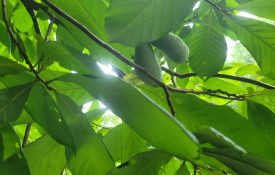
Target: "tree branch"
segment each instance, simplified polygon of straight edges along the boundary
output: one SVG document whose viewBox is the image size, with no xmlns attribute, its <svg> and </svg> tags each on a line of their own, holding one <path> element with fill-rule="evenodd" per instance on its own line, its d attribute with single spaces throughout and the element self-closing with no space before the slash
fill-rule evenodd
<svg viewBox="0 0 275 175">
<path fill-rule="evenodd" d="M 26 128 L 23 140 L 22 145 L 23 148 L 27 145 L 29 136 L 30 135 L 30 131 L 32 126 L 32 123 L 28 123 L 26 127 Z"/>
<path fill-rule="evenodd" d="M 85 26 L 69 15 L 61 9 L 51 2 L 47 0 L 42 0 L 45 4 L 62 17 L 64 18 L 74 25 L 100 46 L 102 47 L 119 59 L 126 64 L 144 73 L 144 74 L 158 85 L 163 88 L 165 87 L 166 88 L 172 92 L 188 93 L 200 95 L 200 94 L 204 94 L 219 97 L 221 96 L 214 94 L 212 93 L 222 93 L 228 95 L 229 93 L 224 92 L 220 90 L 212 90 L 200 91 L 183 89 L 179 89 L 168 86 L 162 82 L 155 78 L 142 67 L 129 60 L 129 59 L 113 48 L 105 42 L 99 38 L 93 33 Z M 245 98 L 237 96 L 234 94 L 230 94 L 230 96 L 234 96 L 238 97 L 238 100 L 242 100 Z M 236 98 L 225 97 L 221 97 L 223 98 L 236 100 Z"/>
<path fill-rule="evenodd" d="M 275 89 L 275 86 L 270 85 L 259 81 L 243 77 L 236 76 L 224 74 L 217 74 L 213 76 L 213 77 L 229 79 L 243 82 L 255 85 L 268 89 Z M 162 66 L 162 70 L 166 72 L 172 76 L 175 76 L 179 78 L 186 78 L 196 76 L 198 75 L 195 73 L 180 74 L 172 71 Z"/>
<path fill-rule="evenodd" d="M 11 39 L 17 47 L 20 53 L 23 57 L 25 61 L 29 67 L 31 71 L 35 74 L 36 80 L 40 81 L 41 82 L 50 90 L 54 90 L 54 89 L 48 86 L 41 78 L 38 73 L 35 69 L 33 65 L 31 63 L 25 51 L 25 50 L 21 44 L 17 39 L 16 35 L 15 35 L 10 23 L 8 17 L 7 9 L 6 0 L 2 0 L 2 10 L 3 20 L 5 24 L 9 35 Z"/>
<path fill-rule="evenodd" d="M 165 87 L 163 87 L 163 91 L 164 90 L 167 102 L 168 105 L 170 109 L 172 115 L 175 116 L 176 112 L 175 114 L 175 110 L 173 106 L 172 102 L 170 98 L 170 95 L 167 88 Z"/>
</svg>

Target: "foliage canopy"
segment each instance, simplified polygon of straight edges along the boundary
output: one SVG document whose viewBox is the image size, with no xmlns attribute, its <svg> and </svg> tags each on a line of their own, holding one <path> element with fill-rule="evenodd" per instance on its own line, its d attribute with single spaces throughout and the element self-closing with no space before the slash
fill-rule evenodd
<svg viewBox="0 0 275 175">
<path fill-rule="evenodd" d="M 275 21 L 275 0 L 84 0 L 1 0 L 0 18 L 0 175 L 57 175 L 61 174 L 84 175 L 196 175 L 275 175 Z M 232 59 L 228 57 L 228 40 L 238 42 L 238 49 Z"/>
</svg>

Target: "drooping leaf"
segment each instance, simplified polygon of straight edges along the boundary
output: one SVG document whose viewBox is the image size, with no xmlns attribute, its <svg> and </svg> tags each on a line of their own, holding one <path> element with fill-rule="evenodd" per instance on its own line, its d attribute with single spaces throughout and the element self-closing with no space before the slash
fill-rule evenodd
<svg viewBox="0 0 275 175">
<path fill-rule="evenodd" d="M 247 18 L 243 17 L 232 17 L 225 18 L 227 22 L 230 27 L 236 34 L 239 38 L 240 42 L 244 45 L 254 58 L 260 67 L 263 74 L 271 78 L 275 79 L 275 58 L 274 60 L 275 54 L 275 26 L 262 22 Z"/>
<path fill-rule="evenodd" d="M 76 145 L 76 150 L 75 154 L 67 148 L 67 159 L 69 163 L 69 167 L 73 174 L 89 175 L 91 174 L 98 175 L 105 174 L 113 168 L 114 164 L 110 157 L 106 148 L 95 132 L 91 128 L 87 119 L 83 115 L 80 110 L 69 97 L 63 95 L 58 93 L 55 93 L 57 99 L 57 103 L 61 113 L 63 115 L 66 122 L 69 126 L 70 131 Z"/>
<path fill-rule="evenodd" d="M 190 0 L 144 0 L 140 1 L 132 0 L 123 1 L 125 0 L 112 0 L 109 8 L 107 12 L 105 28 L 109 35 L 112 42 L 118 42 L 126 45 L 135 47 L 140 44 L 156 40 L 163 36 L 172 30 L 176 27 L 183 22 L 184 18 L 190 13 L 195 1 Z"/>
<path fill-rule="evenodd" d="M 172 102 L 177 112 L 176 116 L 189 130 L 194 132 L 199 129 L 203 126 L 213 127 L 214 128 L 243 148 L 248 152 L 250 152 L 275 160 L 275 151 L 273 145 L 270 144 L 268 139 L 261 130 L 260 130 L 251 123 L 244 117 L 239 114 L 229 107 L 225 106 L 219 106 L 208 103 L 192 95 L 172 94 L 171 96 Z M 262 146 L 257 146 L 260 144 Z"/>
<path fill-rule="evenodd" d="M 0 126 L 6 123 L 14 121 L 18 118 L 25 104 L 32 86 L 32 84 L 27 84 L 25 85 L 20 85 L 16 86 L 6 89 L 1 89 L 0 92 Z"/>
<path fill-rule="evenodd" d="M 14 61 L 10 60 L 11 59 L 5 58 L 0 56 L 0 68 L 1 66 L 0 72 L 0 76 L 3 76 L 9 74 L 13 74 L 18 73 L 22 71 L 24 71 L 27 69 L 25 68 Z"/>
<path fill-rule="evenodd" d="M 204 148 L 203 151 L 206 155 L 213 157 L 217 159 L 228 166 L 233 170 L 240 175 L 271 175 L 275 174 L 275 162 L 271 161 L 270 160 L 261 158 L 249 153 L 245 154 L 239 151 L 231 149 L 232 148 Z"/>
<path fill-rule="evenodd" d="M 160 174 L 162 171 L 162 166 L 166 164 L 172 157 L 168 154 L 164 152 L 158 150 L 154 150 L 152 151 L 146 152 L 139 154 L 134 157 L 129 161 L 129 165 L 127 165 L 124 167 L 112 170 L 108 175 L 126 175 L 139 174 L 156 175 Z"/>
<path fill-rule="evenodd" d="M 189 60 L 191 68 L 200 76 L 211 76 L 217 73 L 221 70 L 224 64 L 226 59 L 227 47 L 225 39 L 222 33 L 221 27 L 218 19 L 213 10 L 210 10 L 203 20 L 200 26 L 195 29 L 191 36 L 189 45 L 190 49 L 190 55 Z"/>
<path fill-rule="evenodd" d="M 121 124 L 112 129 L 104 138 L 103 141 L 111 155 L 114 161 L 121 161 L 121 163 L 123 163 L 129 160 L 133 155 L 147 150 L 147 145 L 146 141 L 139 136 L 125 124 Z"/>
<path fill-rule="evenodd" d="M 65 150 L 64 146 L 61 145 L 54 141 L 49 135 L 46 135 L 33 142 L 24 148 L 24 154 L 28 163 L 30 169 L 31 175 L 47 175 L 52 174 L 52 175 L 61 173 L 64 168 L 66 164 Z"/>
<path fill-rule="evenodd" d="M 225 136 L 221 133 L 215 129 L 210 127 L 203 127 L 194 133 L 197 138 L 198 138 L 199 142 L 203 144 L 204 143 L 209 143 L 216 147 L 221 148 L 229 148 L 237 150 L 241 152 L 246 153 L 246 151 L 242 148 L 227 137 Z"/>
<path fill-rule="evenodd" d="M 61 115 L 59 110 L 56 104 L 50 95 L 42 84 L 38 83 L 36 83 L 33 87 L 30 94 L 26 108 L 35 122 L 41 126 L 50 136 L 58 142 L 62 144 L 70 147 L 74 149 L 76 148 L 75 143 L 76 144 L 73 139 L 68 124 L 62 115 Z"/>
<path fill-rule="evenodd" d="M 235 7 L 235 9 L 249 13 L 250 13 L 257 16 L 273 20 L 275 20 L 275 13 L 274 15 L 275 7 L 275 1 L 273 0 L 254 0 L 246 3 L 240 4 L 239 6 Z"/>
<path fill-rule="evenodd" d="M 132 86 L 128 84 L 120 79 L 113 77 L 96 77 L 92 76 L 88 77 L 69 75 L 59 79 L 63 81 L 75 82 L 84 88 L 96 98 L 102 102 L 115 114 L 121 118 L 135 131 L 153 145 L 174 155 L 180 157 L 194 159 L 199 155 L 199 150 L 197 142 L 194 136 L 182 125 L 165 110 L 157 105 L 150 99 Z"/>
</svg>

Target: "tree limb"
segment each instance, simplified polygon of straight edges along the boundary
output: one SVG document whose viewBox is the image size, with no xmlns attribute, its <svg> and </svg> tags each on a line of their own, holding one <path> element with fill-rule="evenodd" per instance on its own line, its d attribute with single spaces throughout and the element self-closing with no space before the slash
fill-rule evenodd
<svg viewBox="0 0 275 175">
<path fill-rule="evenodd" d="M 243 82 L 255 85 L 268 89 L 275 89 L 275 86 L 270 85 L 266 83 L 251 79 L 243 77 L 235 76 L 224 74 L 217 74 L 213 76 L 213 77 L 229 79 Z M 166 68 L 162 66 L 162 70 L 166 72 L 172 76 L 174 76 L 180 78 L 185 78 L 197 76 L 197 74 L 195 73 L 180 74 L 172 71 L 167 68 Z"/>
</svg>

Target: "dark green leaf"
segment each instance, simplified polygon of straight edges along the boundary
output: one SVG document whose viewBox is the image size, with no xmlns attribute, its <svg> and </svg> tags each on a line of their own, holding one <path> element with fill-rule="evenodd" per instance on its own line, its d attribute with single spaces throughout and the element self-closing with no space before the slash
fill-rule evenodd
<svg viewBox="0 0 275 175">
<path fill-rule="evenodd" d="M 200 76 L 210 76 L 214 75 L 220 71 L 224 64 L 226 59 L 227 47 L 225 39 L 222 33 L 221 27 L 219 23 L 218 19 L 214 12 L 215 11 L 210 10 L 203 20 L 200 26 L 195 29 L 191 36 L 189 45 L 190 49 L 190 55 L 189 60 L 191 68 Z"/>
<path fill-rule="evenodd" d="M 260 104 L 252 101 L 248 101 L 247 104 L 248 117 L 251 122 L 258 128 L 263 131 L 265 135 L 269 138 L 270 144 L 272 144 L 275 149 L 275 137 L 274 133 L 275 129 L 275 115 L 271 110 Z"/>
<path fill-rule="evenodd" d="M 113 77 L 88 77 L 69 75 L 66 77 L 61 78 L 61 80 L 66 81 L 74 82 L 80 85 L 102 102 L 115 114 L 120 117 L 134 130 L 141 136 L 149 141 L 152 145 L 164 150 L 178 157 L 194 159 L 198 157 L 199 153 L 199 150 L 197 142 L 194 136 L 182 125 L 165 110 L 157 105 L 150 99 L 132 86 L 128 84 L 120 79 Z"/>
<path fill-rule="evenodd" d="M 15 74 L 20 72 L 23 71 L 27 70 L 27 69 L 20 65 L 18 63 L 7 58 L 1 57 L 0 55 L 0 76 L 3 76 L 9 74 Z"/>
<path fill-rule="evenodd" d="M 73 148 L 77 147 L 74 145 L 76 144 L 73 139 L 68 124 L 64 118 L 64 116 L 60 114 L 60 112 L 56 105 L 54 101 L 43 85 L 39 83 L 36 83 L 32 89 L 28 101 L 27 105 L 27 109 L 34 121 L 38 123 L 50 136 L 58 142 L 69 147 Z"/>
<path fill-rule="evenodd" d="M 19 175 L 17 174 L 24 175 L 30 175 L 28 165 L 22 152 L 19 139 L 14 130 L 8 123 L 7 125 L 3 126 L 1 126 L 0 131 L 0 136 L 1 134 L 0 141 L 0 174 L 7 175 Z"/>
<path fill-rule="evenodd" d="M 73 174 L 89 175 L 93 174 L 94 175 L 100 175 L 105 174 L 114 167 L 114 164 L 110 157 L 106 148 L 102 141 L 101 141 L 97 135 L 91 128 L 88 121 L 81 112 L 80 110 L 69 97 L 63 95 L 56 92 L 57 103 L 61 113 L 64 117 L 65 122 L 69 125 L 70 131 L 76 145 L 76 152 L 75 154 L 68 149 L 67 159 L 69 163 L 69 167 Z"/>
<path fill-rule="evenodd" d="M 176 27 L 183 22 L 184 18 L 190 13 L 195 1 L 190 0 L 149 0 L 145 1 L 127 0 L 128 1 L 120 0 L 112 0 L 106 16 L 106 22 L 105 27 L 110 36 L 110 40 L 113 42 L 118 42 L 130 46 L 136 46 L 143 43 L 156 40 L 163 36 L 172 30 Z"/>
<path fill-rule="evenodd" d="M 264 135 L 265 134 L 246 119 L 246 118 L 237 113 L 232 109 L 226 106 L 219 106 L 208 103 L 194 96 L 190 95 L 177 94 L 173 94 L 171 97 L 176 111 L 177 111 L 176 116 L 189 130 L 194 131 L 198 130 L 203 126 L 213 127 L 247 151 L 264 156 L 271 159 L 275 159 L 275 151 L 273 145 L 270 144 L 268 137 Z"/>
<path fill-rule="evenodd" d="M 158 150 L 154 150 L 154 151 L 145 152 L 137 155 L 130 160 L 129 163 L 129 164 L 122 168 L 112 170 L 108 175 L 130 175 L 135 174 L 157 175 L 161 173 L 163 165 L 165 165 L 172 157 L 168 154 L 164 152 L 162 152 Z"/>
<path fill-rule="evenodd" d="M 243 154 L 243 153 L 236 150 L 234 150 L 230 148 L 204 148 L 203 151 L 206 155 L 213 157 L 217 159 L 222 162 L 228 166 L 233 170 L 240 175 L 274 175 L 275 173 L 275 163 L 272 161 L 261 158 L 256 156 L 249 153 L 247 154 Z"/>
<path fill-rule="evenodd" d="M 16 86 L 6 89 L 1 89 L 0 92 L 0 126 L 3 124 L 14 121 L 17 119 L 22 111 L 27 99 L 32 86 L 32 84 L 29 84 L 25 85 L 20 85 Z"/>
</svg>

